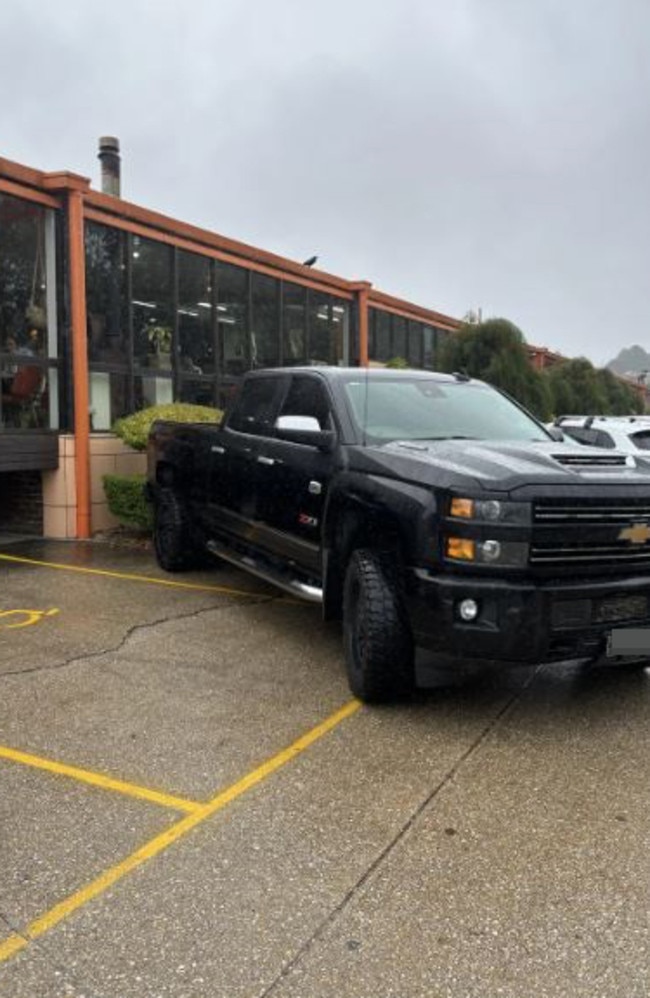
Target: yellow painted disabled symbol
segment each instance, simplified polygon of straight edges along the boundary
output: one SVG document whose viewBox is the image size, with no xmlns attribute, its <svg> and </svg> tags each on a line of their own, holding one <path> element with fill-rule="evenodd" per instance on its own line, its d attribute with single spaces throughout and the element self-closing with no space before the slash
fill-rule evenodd
<svg viewBox="0 0 650 998">
<path fill-rule="evenodd" d="M 15 629 L 30 626 L 39 623 L 46 617 L 50 617 L 59 613 L 58 607 L 47 610 L 38 610 L 16 609 L 0 611 L 0 630 Z"/>
</svg>

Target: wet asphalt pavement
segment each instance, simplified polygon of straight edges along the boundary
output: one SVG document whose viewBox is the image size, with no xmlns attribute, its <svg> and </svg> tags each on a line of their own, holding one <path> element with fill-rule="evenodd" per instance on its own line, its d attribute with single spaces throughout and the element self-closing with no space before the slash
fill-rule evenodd
<svg viewBox="0 0 650 998">
<path fill-rule="evenodd" d="M 339 628 L 321 623 L 318 608 L 297 603 L 231 568 L 166 577 L 146 552 L 113 549 L 105 545 L 28 541 L 0 546 L 0 998 L 493 998 L 649 998 L 650 978 L 650 673 L 566 666 L 469 677 L 438 673 L 424 657 L 420 664 L 428 686 L 410 703 L 381 708 L 358 707 L 344 681 Z"/>
</svg>

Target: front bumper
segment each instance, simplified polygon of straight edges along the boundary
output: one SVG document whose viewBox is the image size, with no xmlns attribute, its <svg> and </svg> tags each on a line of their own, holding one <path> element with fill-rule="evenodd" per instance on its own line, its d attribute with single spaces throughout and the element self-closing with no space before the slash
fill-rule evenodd
<svg viewBox="0 0 650 998">
<path fill-rule="evenodd" d="M 646 576 L 621 579 L 527 582 L 469 577 L 437 575 L 419 569 L 413 571 L 406 599 L 415 641 L 419 645 L 453 657 L 517 664 L 531 664 L 581 658 L 596 658 L 605 654 L 608 634 L 617 627 L 650 627 L 650 578 Z M 479 616 L 470 623 L 460 620 L 458 602 L 469 597 L 479 604 Z"/>
</svg>

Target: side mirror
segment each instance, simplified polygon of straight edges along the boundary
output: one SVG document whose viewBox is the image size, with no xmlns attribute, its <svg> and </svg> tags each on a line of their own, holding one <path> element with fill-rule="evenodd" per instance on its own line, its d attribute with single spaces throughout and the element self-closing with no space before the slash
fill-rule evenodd
<svg viewBox="0 0 650 998">
<path fill-rule="evenodd" d="M 330 451 L 333 447 L 335 436 L 331 430 L 321 430 L 317 419 L 311 416 L 289 415 L 278 417 L 274 426 L 277 437 L 286 441 L 315 447 L 324 451 Z"/>
</svg>

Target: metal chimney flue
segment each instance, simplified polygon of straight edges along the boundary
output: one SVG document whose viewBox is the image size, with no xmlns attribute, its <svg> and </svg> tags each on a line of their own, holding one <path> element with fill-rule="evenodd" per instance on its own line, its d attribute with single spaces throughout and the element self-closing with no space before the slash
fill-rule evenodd
<svg viewBox="0 0 650 998">
<path fill-rule="evenodd" d="M 121 180 L 121 163 L 119 151 L 119 139 L 111 136 L 104 136 L 99 139 L 99 151 L 98 155 L 101 165 L 101 189 L 103 193 L 120 198 Z"/>
</svg>

